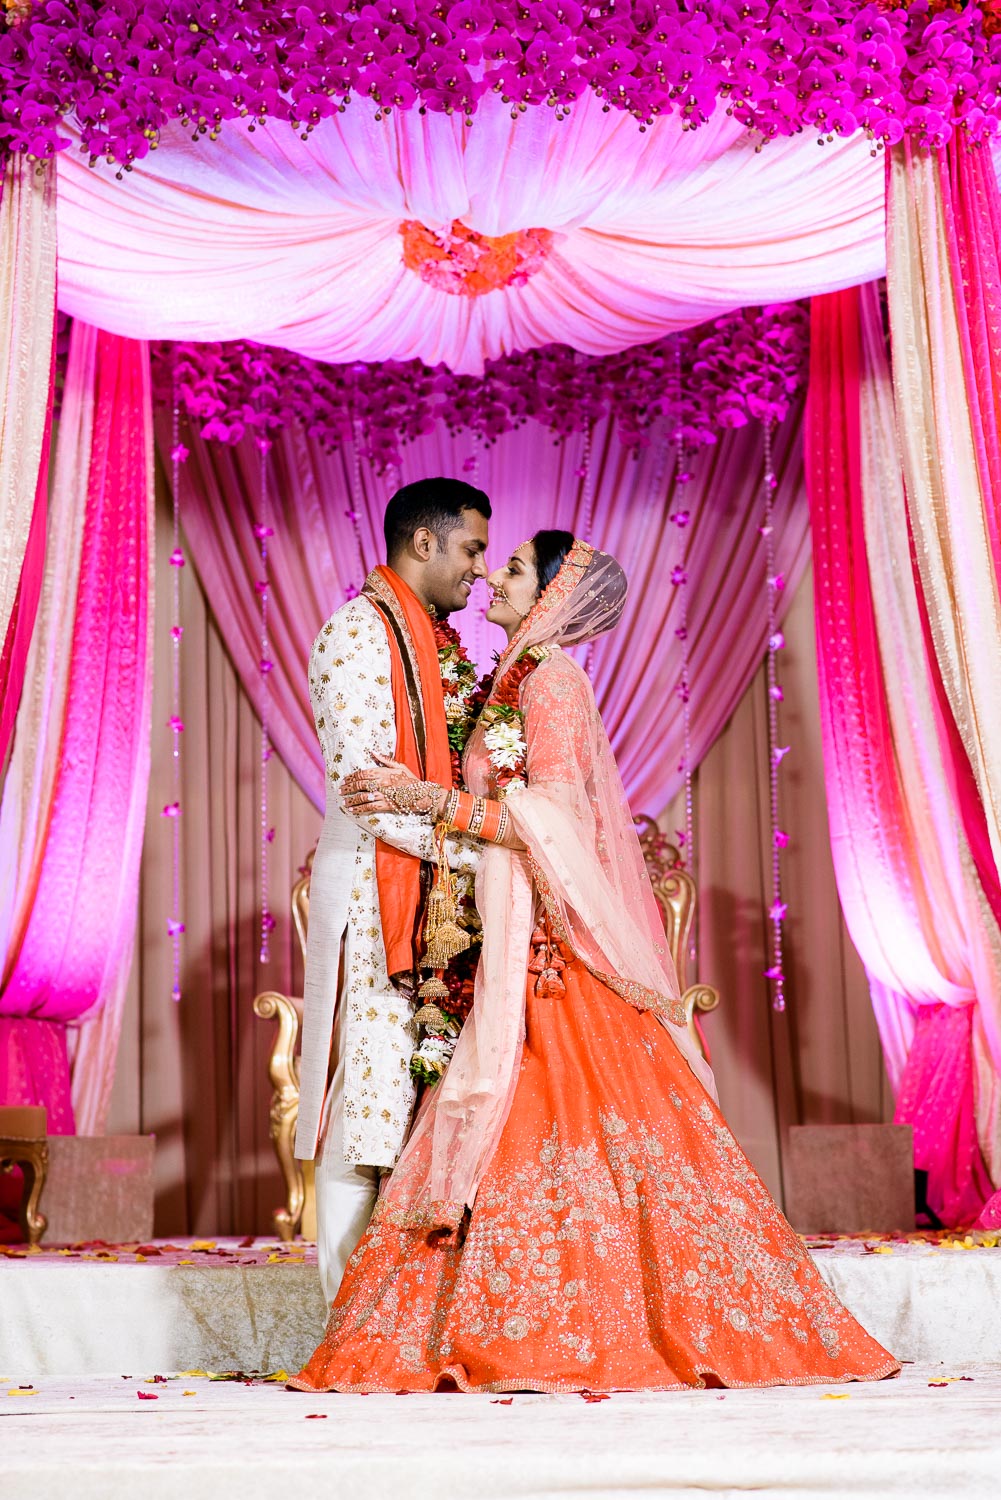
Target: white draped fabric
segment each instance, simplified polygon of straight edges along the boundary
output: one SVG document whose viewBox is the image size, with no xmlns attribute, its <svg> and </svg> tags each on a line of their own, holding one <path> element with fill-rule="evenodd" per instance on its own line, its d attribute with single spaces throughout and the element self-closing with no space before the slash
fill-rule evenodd
<svg viewBox="0 0 1001 1500">
<path fill-rule="evenodd" d="M 809 133 L 765 145 L 720 110 L 698 130 L 683 131 L 676 117 L 657 121 L 648 131 L 587 95 L 564 122 L 547 109 L 531 109 L 514 121 L 500 99 L 487 100 L 470 128 L 459 117 L 407 112 L 376 122 L 374 108 L 360 100 L 302 141 L 288 125 L 226 124 L 219 140 L 194 143 L 179 124 L 122 182 L 103 164 L 91 170 L 75 145 L 59 157 L 61 307 L 75 316 L 129 337 L 210 340 L 244 337 L 332 362 L 418 358 L 476 374 L 487 358 L 556 341 L 593 355 L 614 352 L 737 308 L 837 289 L 878 277 L 884 269 L 883 217 L 884 165 L 860 135 L 822 146 Z M 556 232 L 550 257 L 528 283 L 472 298 L 430 287 L 403 264 L 399 224 L 407 218 L 437 230 L 457 220 L 490 237 L 532 227 Z"/>
</svg>

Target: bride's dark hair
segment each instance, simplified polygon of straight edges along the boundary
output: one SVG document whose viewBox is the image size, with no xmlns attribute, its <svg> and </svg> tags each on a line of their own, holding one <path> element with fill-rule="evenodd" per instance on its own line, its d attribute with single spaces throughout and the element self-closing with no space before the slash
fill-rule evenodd
<svg viewBox="0 0 1001 1500">
<path fill-rule="evenodd" d="M 539 530 L 532 539 L 538 583 L 536 598 L 540 596 L 556 576 L 573 544 L 574 536 L 572 532 L 560 529 Z"/>
</svg>

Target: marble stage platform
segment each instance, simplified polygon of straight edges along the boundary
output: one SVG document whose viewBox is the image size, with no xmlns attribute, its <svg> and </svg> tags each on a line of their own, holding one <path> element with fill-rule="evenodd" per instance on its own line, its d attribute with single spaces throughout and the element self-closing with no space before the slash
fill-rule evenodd
<svg viewBox="0 0 1001 1500">
<path fill-rule="evenodd" d="M 142 1377 L 185 1370 L 268 1372 L 299 1369 L 319 1339 L 325 1313 L 312 1246 L 250 1239 L 157 1243 L 108 1247 L 98 1243 L 52 1250 L 0 1246 L 0 1374 L 16 1384 L 38 1378 L 103 1375 Z M 1001 1362 L 1001 1233 L 965 1236 L 810 1237 L 807 1242 L 823 1275 L 864 1326 L 900 1359 L 930 1364 Z"/>
<path fill-rule="evenodd" d="M 780 1500 L 982 1500 L 996 1493 L 1001 1464 L 1001 1365 L 906 1366 L 900 1379 L 865 1386 L 615 1395 L 597 1401 L 576 1396 L 302 1396 L 273 1383 L 220 1383 L 196 1376 L 150 1383 L 113 1375 L 41 1380 L 13 1397 L 0 1387 L 0 1490 L 5 1500 L 394 1500 L 637 1500 L 753 1497 Z"/>
</svg>

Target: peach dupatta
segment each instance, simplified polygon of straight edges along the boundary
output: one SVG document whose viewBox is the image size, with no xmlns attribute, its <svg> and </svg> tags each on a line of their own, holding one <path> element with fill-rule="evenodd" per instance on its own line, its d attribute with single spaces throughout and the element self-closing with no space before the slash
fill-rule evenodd
<svg viewBox="0 0 1001 1500">
<path fill-rule="evenodd" d="M 495 683 L 528 648 L 546 646 L 548 655 L 521 686 L 527 754 L 528 785 L 508 787 L 507 805 L 527 853 L 488 845 L 476 875 L 476 900 L 483 927 L 483 948 L 472 1011 L 462 1030 L 448 1070 L 420 1114 L 410 1140 L 385 1190 L 378 1212 L 394 1223 L 430 1228 L 454 1228 L 473 1201 L 504 1129 L 516 1085 L 524 1035 L 528 966 L 538 893 L 559 936 L 592 973 L 630 1005 L 656 1013 L 706 1090 L 716 1098 L 712 1073 L 686 1035 L 677 979 L 617 768 L 585 672 L 558 647 L 587 640 L 616 624 L 626 596 L 625 576 L 615 560 L 576 541 L 561 569 L 500 658 Z M 464 765 L 467 786 L 481 795 L 490 792 L 490 760 L 481 723 L 469 738 Z"/>
</svg>

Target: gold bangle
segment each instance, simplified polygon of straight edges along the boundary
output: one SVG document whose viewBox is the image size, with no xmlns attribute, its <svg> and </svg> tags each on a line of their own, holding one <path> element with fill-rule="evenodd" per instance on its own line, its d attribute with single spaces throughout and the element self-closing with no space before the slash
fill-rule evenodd
<svg viewBox="0 0 1001 1500">
<path fill-rule="evenodd" d="M 450 789 L 440 821 L 446 824 L 450 829 L 453 825 L 459 804 L 460 792 L 458 788 L 454 787 Z"/>
<path fill-rule="evenodd" d="M 509 821 L 509 812 L 506 803 L 502 802 L 500 806 L 497 830 L 495 837 L 494 842 L 498 844 L 502 844 L 507 833 Z"/>
<path fill-rule="evenodd" d="M 469 821 L 468 832 L 474 837 L 480 835 L 487 811 L 485 799 L 480 796 L 475 796 L 473 810 Z"/>
</svg>

